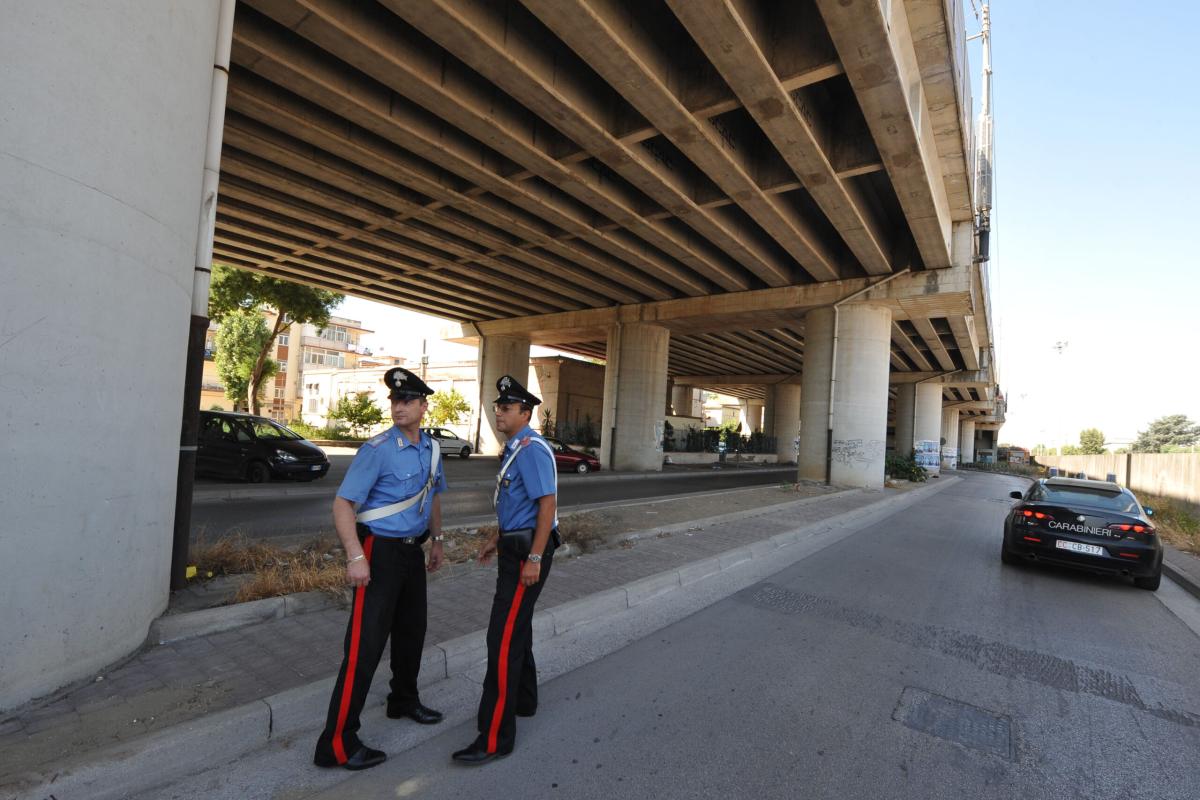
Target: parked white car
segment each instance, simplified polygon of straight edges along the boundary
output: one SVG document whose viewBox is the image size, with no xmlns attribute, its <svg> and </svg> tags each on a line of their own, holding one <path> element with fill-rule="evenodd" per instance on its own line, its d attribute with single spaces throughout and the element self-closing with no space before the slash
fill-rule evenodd
<svg viewBox="0 0 1200 800">
<path fill-rule="evenodd" d="M 465 459 L 471 455 L 472 447 L 469 442 L 459 437 L 451 431 L 444 428 L 423 428 L 422 430 L 438 441 L 443 455 L 448 456 L 456 454 Z"/>
</svg>

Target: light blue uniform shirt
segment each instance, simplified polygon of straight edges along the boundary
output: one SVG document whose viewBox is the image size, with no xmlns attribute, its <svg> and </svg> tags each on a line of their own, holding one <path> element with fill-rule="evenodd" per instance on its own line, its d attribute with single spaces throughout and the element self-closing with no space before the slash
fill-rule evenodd
<svg viewBox="0 0 1200 800">
<path fill-rule="evenodd" d="M 358 511 L 362 512 L 407 499 L 419 493 L 428 479 L 432 452 L 432 441 L 428 434 L 421 432 L 419 444 L 413 445 L 395 426 L 362 444 L 354 458 L 336 495 L 359 505 Z M 439 461 L 437 477 L 425 502 L 415 504 L 403 511 L 366 524 L 375 535 L 399 538 L 422 535 L 429 527 L 434 495 L 446 490 L 443 466 Z"/>
<path fill-rule="evenodd" d="M 499 528 L 503 530 L 515 530 L 535 527 L 539 507 L 537 501 L 540 497 L 557 494 L 556 464 L 547 443 L 542 443 L 531 441 L 523 447 L 501 477 L 496 509 Z M 540 436 L 527 425 L 507 442 L 501 465 L 507 462 L 514 448 L 523 440 L 528 438 L 541 440 Z"/>
</svg>

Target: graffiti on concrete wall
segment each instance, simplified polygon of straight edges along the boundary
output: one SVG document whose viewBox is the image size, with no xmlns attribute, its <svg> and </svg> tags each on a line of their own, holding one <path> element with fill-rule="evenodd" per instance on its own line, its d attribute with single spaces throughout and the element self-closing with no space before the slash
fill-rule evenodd
<svg viewBox="0 0 1200 800">
<path fill-rule="evenodd" d="M 846 464 L 857 464 L 868 463 L 882 459 L 886 444 L 880 440 L 846 439 L 834 439 L 832 446 L 832 457 L 835 463 Z"/>
</svg>

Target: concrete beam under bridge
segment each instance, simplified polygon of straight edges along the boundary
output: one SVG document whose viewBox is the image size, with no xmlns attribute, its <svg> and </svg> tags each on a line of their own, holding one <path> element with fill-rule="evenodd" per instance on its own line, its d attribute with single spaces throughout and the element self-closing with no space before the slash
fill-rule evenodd
<svg viewBox="0 0 1200 800">
<path fill-rule="evenodd" d="M 613 324 L 654 323 L 678 334 L 786 327 L 808 310 L 828 306 L 863 290 L 852 303 L 889 307 L 893 319 L 924 319 L 974 313 L 971 264 L 947 269 L 907 273 L 873 289 L 876 279 L 860 278 L 689 298 L 452 325 L 446 329 L 446 338 L 453 341 L 473 340 L 488 335 L 528 335 L 532 344 L 551 346 L 568 343 L 604 340 Z"/>
</svg>

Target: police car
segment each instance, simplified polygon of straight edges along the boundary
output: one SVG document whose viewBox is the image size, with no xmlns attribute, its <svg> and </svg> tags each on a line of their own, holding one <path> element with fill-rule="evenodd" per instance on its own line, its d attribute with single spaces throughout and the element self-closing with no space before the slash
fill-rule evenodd
<svg viewBox="0 0 1200 800">
<path fill-rule="evenodd" d="M 1054 477 L 1035 481 L 1026 492 L 1012 491 L 1011 497 L 1018 500 L 1005 520 L 1001 556 L 1005 564 L 1034 561 L 1082 569 L 1094 572 L 1132 577 L 1135 586 L 1154 591 L 1160 586 L 1163 551 L 1151 519 L 1154 510 L 1142 506 L 1132 492 L 1112 482 Z"/>
</svg>

